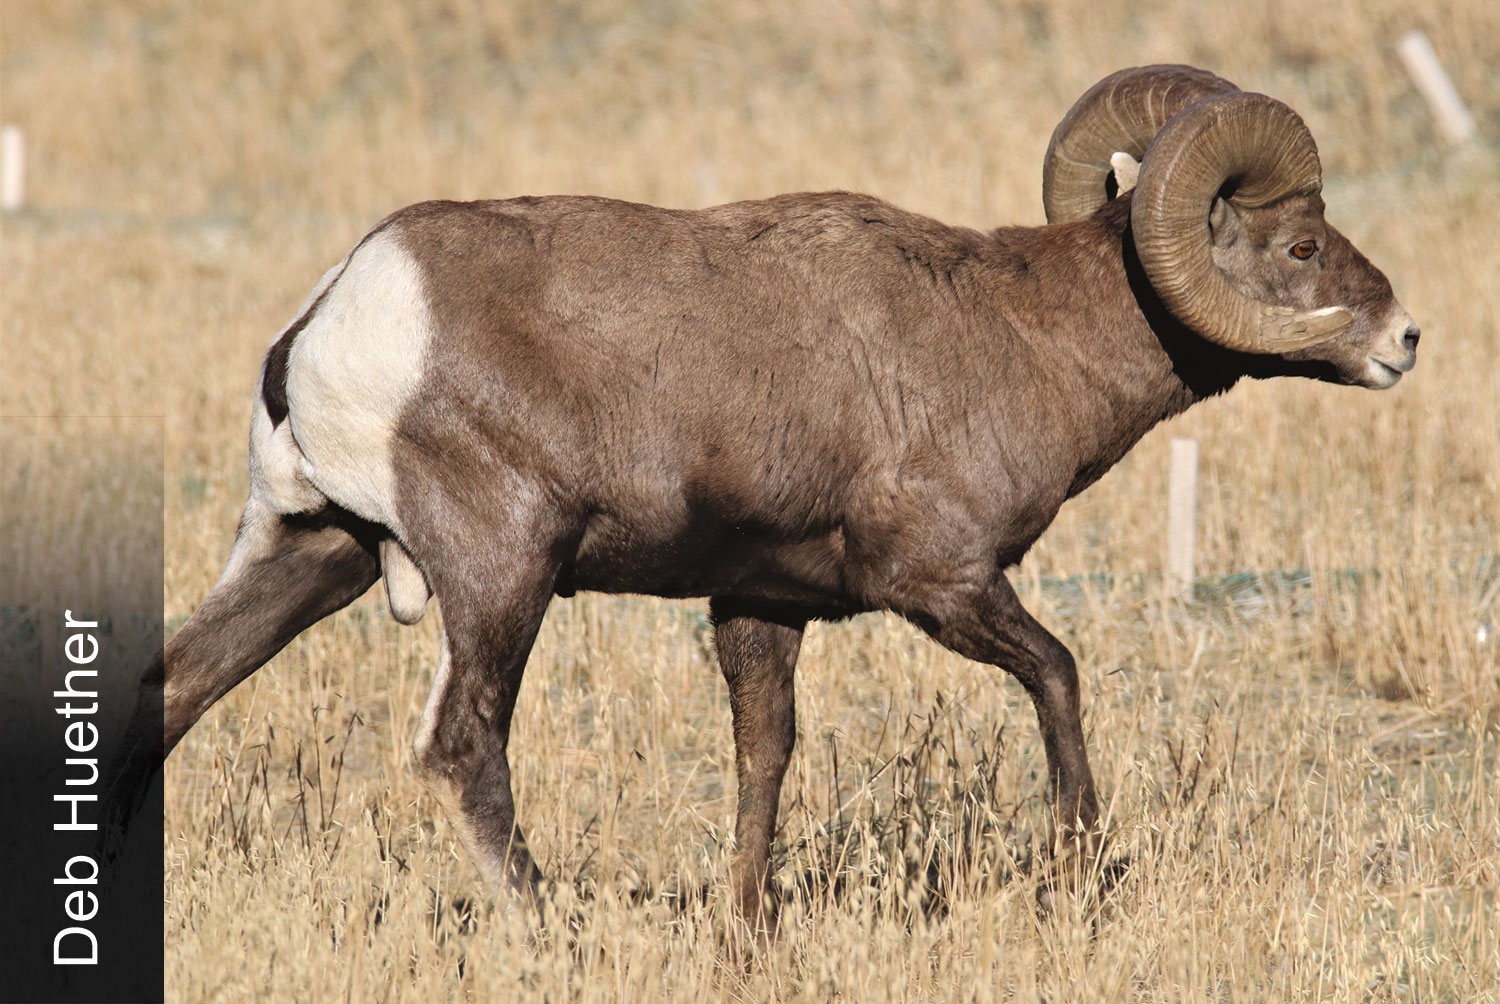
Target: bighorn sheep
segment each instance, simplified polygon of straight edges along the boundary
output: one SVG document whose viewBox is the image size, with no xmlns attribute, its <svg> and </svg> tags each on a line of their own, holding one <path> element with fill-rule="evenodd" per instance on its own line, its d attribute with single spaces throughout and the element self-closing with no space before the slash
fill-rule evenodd
<svg viewBox="0 0 1500 1004">
<path fill-rule="evenodd" d="M 1099 811 L 1080 724 L 1078 679 L 1070 652 L 1024 610 L 1005 577 L 1068 500 L 1098 479 L 1155 424 L 1247 376 L 1295 375 L 1384 389 L 1414 365 L 1418 332 L 1381 273 L 1324 220 L 1318 150 L 1300 118 L 1288 106 L 1187 66 L 1153 66 L 1116 72 L 1083 95 L 1054 132 L 1042 185 L 1049 225 L 979 231 L 941 224 L 860 194 L 798 194 L 686 212 L 581 196 L 412 205 L 386 218 L 328 273 L 265 357 L 251 423 L 249 499 L 223 576 L 144 677 L 144 689 L 163 688 L 167 753 L 202 714 L 306 627 L 351 602 L 383 575 L 393 616 L 415 622 L 434 593 L 446 621 L 442 649 L 415 745 L 416 760 L 490 885 L 524 895 L 540 880 L 512 806 L 507 747 L 513 704 L 533 639 L 552 597 L 582 590 L 709 598 L 717 651 L 730 690 L 739 790 L 731 886 L 745 918 L 770 925 L 768 857 L 782 780 L 795 742 L 793 672 L 805 623 L 879 609 L 901 614 L 958 654 L 1008 670 L 1029 692 L 1039 717 L 1062 839 L 1093 833 Z M 140 755 L 122 765 L 122 789 L 140 786 L 158 758 Z"/>
</svg>

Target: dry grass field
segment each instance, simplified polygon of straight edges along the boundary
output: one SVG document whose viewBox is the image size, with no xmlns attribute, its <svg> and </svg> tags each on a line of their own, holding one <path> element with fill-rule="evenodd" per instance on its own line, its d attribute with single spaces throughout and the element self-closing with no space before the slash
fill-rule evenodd
<svg viewBox="0 0 1500 1004">
<path fill-rule="evenodd" d="M 1189 61 L 1285 99 L 1304 115 L 1322 148 L 1330 216 L 1387 274 L 1424 331 L 1418 369 L 1386 394 L 1288 380 L 1246 385 L 1155 430 L 1113 473 L 1070 505 L 1014 575 L 1024 599 L 1079 657 L 1090 746 L 1117 853 L 1130 861 L 1111 897 L 1037 914 L 1033 862 L 1045 823 L 1043 754 L 1029 700 L 1004 674 L 951 657 L 906 623 L 875 616 L 810 629 L 799 668 L 799 746 L 784 796 L 777 874 L 786 897 L 783 937 L 749 966 L 726 950 L 722 873 L 735 802 L 727 694 L 713 662 L 702 604 L 590 596 L 555 602 L 525 677 L 512 745 L 518 803 L 535 852 L 558 887 L 542 937 L 497 912 L 410 764 L 410 743 L 436 660 L 438 617 L 400 629 L 376 592 L 308 632 L 207 716 L 169 762 L 166 775 L 167 969 L 170 1000 L 295 1001 L 1500 1001 L 1500 643 L 1495 640 L 1500 569 L 1500 7 L 1489 0 L 1116 4 L 1066 0 L 629 3 L 618 0 L 330 4 L 5 1 L 0 38 L 0 114 L 29 138 L 28 208 L 3 219 L 4 415 L 165 415 L 168 626 L 203 598 L 226 557 L 244 494 L 248 407 L 261 353 L 323 271 L 387 211 L 420 198 L 587 192 L 683 206 L 827 187 L 859 189 L 959 224 L 1041 223 L 1040 166 L 1050 129 L 1087 85 L 1122 65 Z M 1168 439 L 1186 433 L 1202 442 L 1201 590 L 1187 601 L 1162 587 Z M 1478 143 L 1445 149 L 1393 51 L 1410 27 L 1425 28 L 1479 121 Z"/>
</svg>

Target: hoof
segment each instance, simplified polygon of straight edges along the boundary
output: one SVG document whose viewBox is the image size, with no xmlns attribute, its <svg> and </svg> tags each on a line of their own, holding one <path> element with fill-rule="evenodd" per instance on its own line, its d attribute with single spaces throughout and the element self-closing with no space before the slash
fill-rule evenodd
<svg viewBox="0 0 1500 1004">
<path fill-rule="evenodd" d="M 1119 885 L 1131 866 L 1130 856 L 1124 855 L 1106 860 L 1102 845 L 1085 854 L 1069 854 L 1054 858 L 1050 865 L 1044 869 L 1037 882 L 1036 901 L 1039 914 L 1045 918 L 1058 912 L 1070 899 L 1087 912 L 1095 912 Z"/>
</svg>

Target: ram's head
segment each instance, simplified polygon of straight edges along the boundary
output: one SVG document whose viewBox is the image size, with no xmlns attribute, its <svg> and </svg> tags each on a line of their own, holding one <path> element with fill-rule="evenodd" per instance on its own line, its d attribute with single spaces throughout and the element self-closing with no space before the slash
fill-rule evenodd
<svg viewBox="0 0 1500 1004">
<path fill-rule="evenodd" d="M 1315 376 L 1375 388 L 1390 387 L 1414 365 L 1419 330 L 1395 298 L 1386 277 L 1325 220 L 1318 149 L 1301 118 L 1288 106 L 1264 95 L 1244 92 L 1220 77 L 1191 67 L 1163 65 L 1125 69 L 1100 81 L 1077 102 L 1054 131 L 1044 167 L 1043 197 L 1049 223 L 1085 219 L 1132 185 L 1130 219 L 1134 249 L 1157 297 L 1178 320 L 1210 341 L 1235 351 L 1279 357 Z"/>
</svg>

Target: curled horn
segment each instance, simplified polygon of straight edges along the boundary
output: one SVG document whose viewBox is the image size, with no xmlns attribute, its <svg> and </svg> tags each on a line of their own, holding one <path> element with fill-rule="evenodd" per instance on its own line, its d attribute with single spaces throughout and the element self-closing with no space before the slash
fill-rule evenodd
<svg viewBox="0 0 1500 1004">
<path fill-rule="evenodd" d="M 1316 145 L 1301 118 L 1287 105 L 1261 94 L 1234 92 L 1202 98 L 1179 112 L 1158 133 L 1146 152 L 1132 199 L 1131 222 L 1137 254 L 1156 294 L 1177 318 L 1209 340 L 1240 352 L 1281 353 L 1325 341 L 1350 326 L 1353 317 L 1343 306 L 1304 311 L 1267 304 L 1242 293 L 1231 285 L 1212 260 L 1209 218 L 1214 198 L 1224 192 L 1235 209 L 1257 209 L 1293 196 L 1321 193 L 1321 170 Z"/>
<path fill-rule="evenodd" d="M 1054 130 L 1046 154 L 1043 177 L 1043 199 L 1048 223 L 1086 219 L 1111 197 L 1106 185 L 1111 173 L 1111 156 L 1117 152 L 1126 152 L 1139 162 L 1159 130 L 1182 109 L 1204 97 L 1238 92 L 1237 86 L 1207 71 L 1183 65 L 1157 65 L 1122 69 L 1097 83 L 1076 102 Z"/>
</svg>

